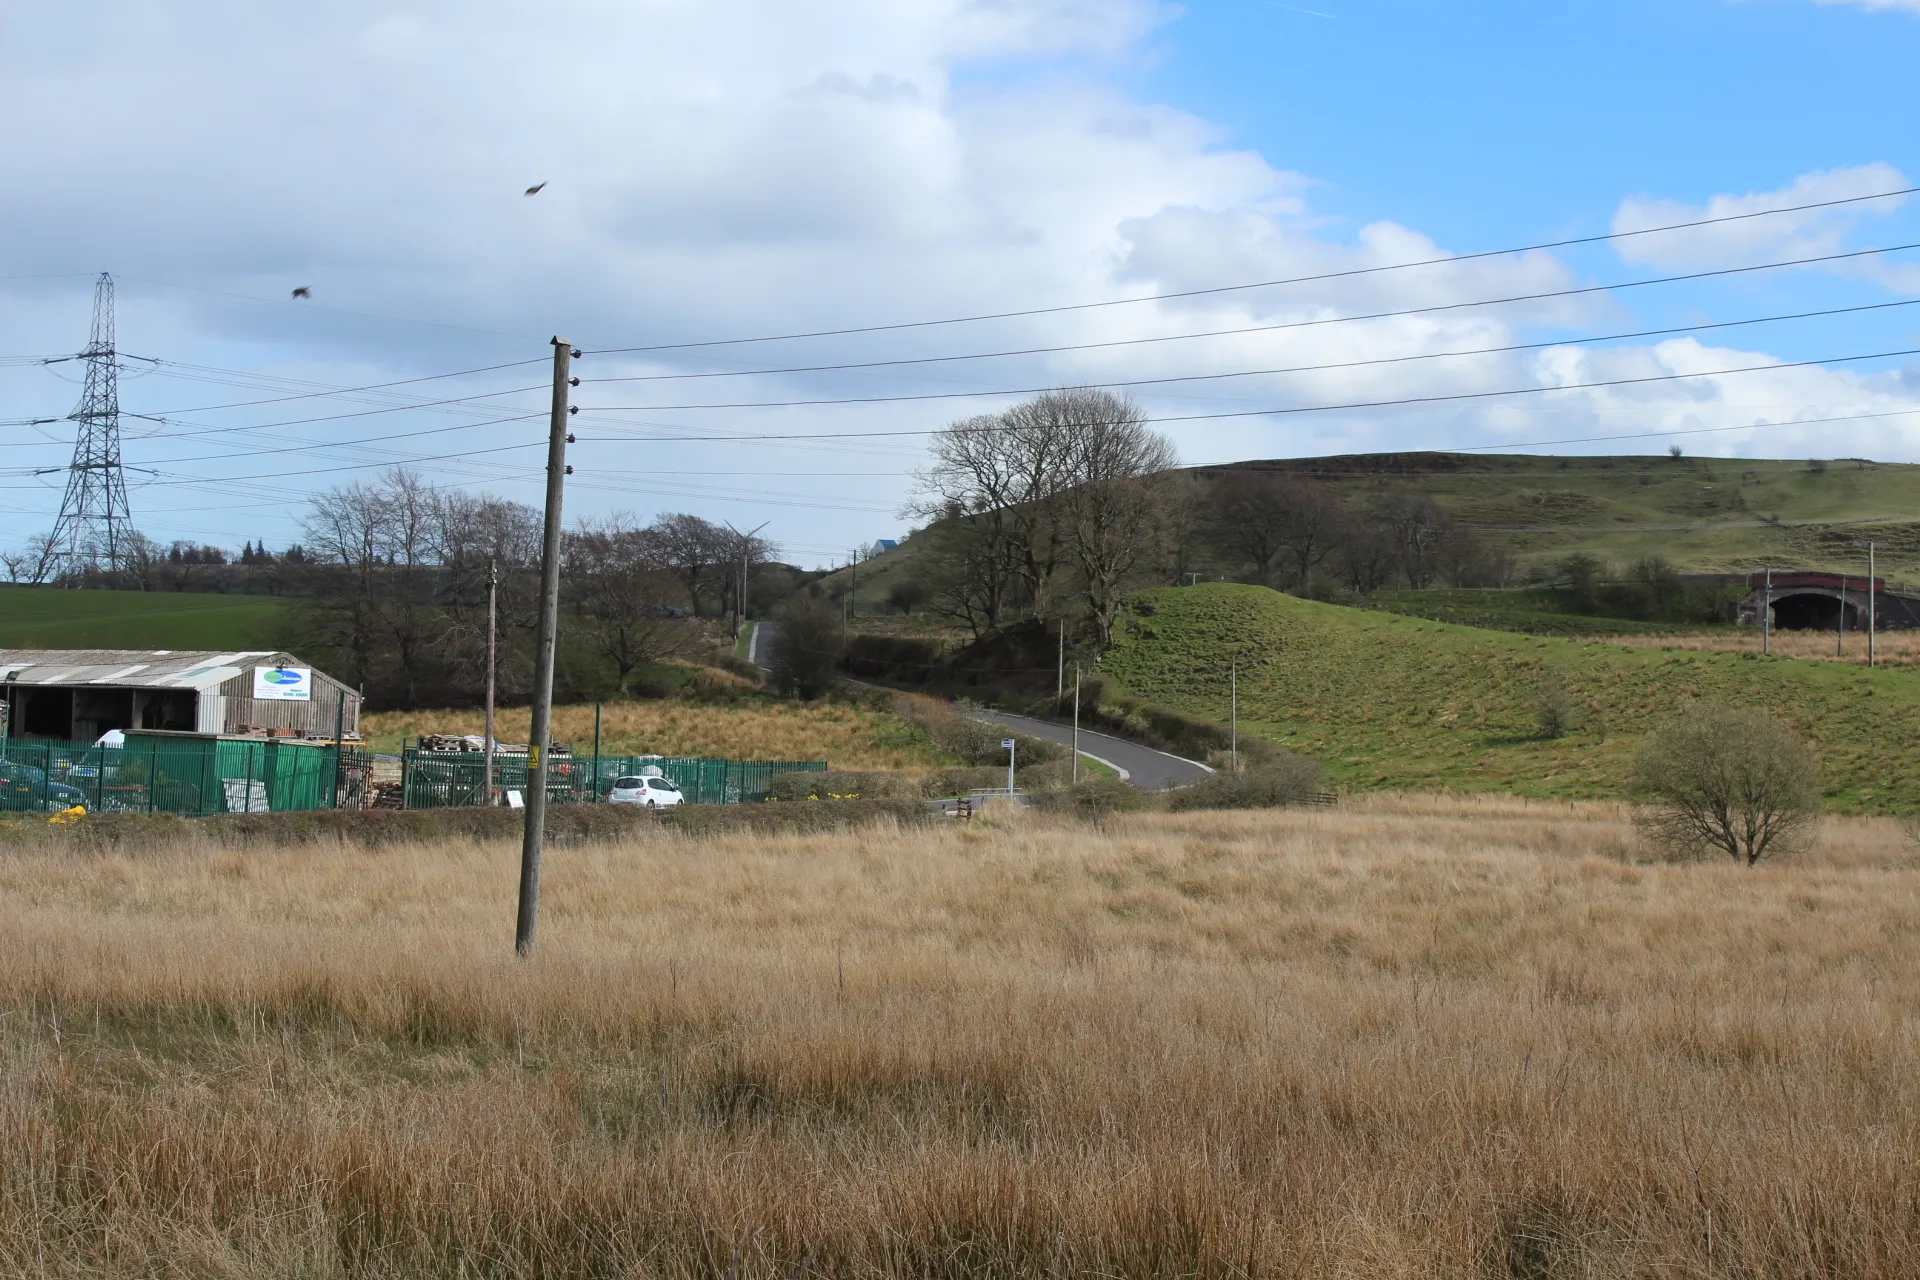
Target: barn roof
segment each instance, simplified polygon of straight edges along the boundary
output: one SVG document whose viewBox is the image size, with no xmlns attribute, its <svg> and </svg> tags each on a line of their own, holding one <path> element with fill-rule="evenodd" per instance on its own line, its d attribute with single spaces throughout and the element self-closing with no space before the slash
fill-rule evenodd
<svg viewBox="0 0 1920 1280">
<path fill-rule="evenodd" d="M 211 690 L 264 659 L 294 665 L 298 661 L 282 651 L 241 651 L 0 649 L 0 683 L 58 686 L 93 685 L 132 688 Z"/>
</svg>

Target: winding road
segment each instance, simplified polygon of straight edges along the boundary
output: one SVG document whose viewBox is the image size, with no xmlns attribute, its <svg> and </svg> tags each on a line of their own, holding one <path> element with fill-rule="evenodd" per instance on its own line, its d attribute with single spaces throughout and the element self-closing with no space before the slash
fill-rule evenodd
<svg viewBox="0 0 1920 1280">
<path fill-rule="evenodd" d="M 1193 784 L 1211 772 L 1207 766 L 1121 738 L 1083 729 L 1080 734 L 1081 753 L 1120 771 L 1125 781 L 1144 790 L 1164 790 Z M 961 708 L 964 714 L 981 721 L 1072 747 L 1073 731 L 1071 726 L 988 708 Z M 748 661 L 764 669 L 777 624 L 763 621 L 756 624 L 748 644 Z"/>
<path fill-rule="evenodd" d="M 1212 770 L 1196 762 L 1110 735 L 1082 729 L 1080 735 L 1081 752 L 1123 771 L 1130 785 L 1147 790 L 1160 790 L 1190 785 L 1204 777 Z M 1071 726 L 987 708 L 963 708 L 963 713 L 973 718 L 1030 735 L 1071 746 L 1074 739 Z"/>
</svg>

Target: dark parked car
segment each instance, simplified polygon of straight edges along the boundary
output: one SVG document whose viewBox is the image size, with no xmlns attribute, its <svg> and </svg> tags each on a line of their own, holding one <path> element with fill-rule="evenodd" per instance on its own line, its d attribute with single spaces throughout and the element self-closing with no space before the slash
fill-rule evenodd
<svg viewBox="0 0 1920 1280">
<path fill-rule="evenodd" d="M 50 782 L 42 769 L 14 762 L 0 761 L 0 811 L 29 811 L 40 809 L 51 812 L 63 810 L 85 802 L 82 791 L 63 783 Z"/>
</svg>

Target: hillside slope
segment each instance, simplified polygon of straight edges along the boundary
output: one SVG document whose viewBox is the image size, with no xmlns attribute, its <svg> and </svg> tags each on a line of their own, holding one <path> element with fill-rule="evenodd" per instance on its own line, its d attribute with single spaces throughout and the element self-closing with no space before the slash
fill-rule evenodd
<svg viewBox="0 0 1920 1280">
<path fill-rule="evenodd" d="M 1321 481 L 1349 500 L 1365 502 L 1398 493 L 1423 493 L 1490 542 L 1508 546 L 1528 565 L 1582 551 L 1619 564 L 1657 553 L 1685 572 L 1739 572 L 1768 564 L 1861 572 L 1865 554 L 1852 543 L 1872 537 L 1880 545 L 1879 572 L 1920 580 L 1920 465 L 1848 460 L 1825 462 L 1790 460 L 1415 453 L 1253 461 L 1193 470 L 1210 478 L 1245 468 Z"/>
<path fill-rule="evenodd" d="M 272 649 L 287 645 L 292 602 L 276 597 L 8 586 L 0 589 L 0 647 L 180 649 L 223 650 Z"/>
<path fill-rule="evenodd" d="M 1540 796 L 1613 797 L 1626 794 L 1635 750 L 1649 729 L 1695 696 L 1771 707 L 1812 743 L 1823 761 L 1823 785 L 1832 807 L 1848 811 L 1907 813 L 1920 808 L 1920 674 L 1754 655 L 1675 652 L 1521 636 L 1305 601 L 1251 585 L 1207 584 L 1144 592 L 1100 668 L 1133 694 L 1223 722 L 1227 718 L 1229 662 L 1238 660 L 1241 728 L 1325 761 L 1334 780 L 1348 788 L 1447 788 Z M 1585 724 L 1562 739 L 1538 738 L 1535 712 L 1548 674 L 1559 680 L 1584 715 Z"/>
</svg>

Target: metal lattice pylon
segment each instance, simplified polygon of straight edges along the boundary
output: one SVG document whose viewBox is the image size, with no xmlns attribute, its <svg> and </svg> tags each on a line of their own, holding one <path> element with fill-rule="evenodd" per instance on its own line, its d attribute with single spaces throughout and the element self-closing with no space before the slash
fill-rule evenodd
<svg viewBox="0 0 1920 1280">
<path fill-rule="evenodd" d="M 122 465 L 114 326 L 114 286 L 109 274 L 102 272 L 96 284 L 90 341 L 81 358 L 87 363 L 82 400 L 70 416 L 79 426 L 61 510 L 47 550 L 56 575 L 68 575 L 91 569 L 113 571 L 125 567 L 133 531 Z"/>
</svg>

